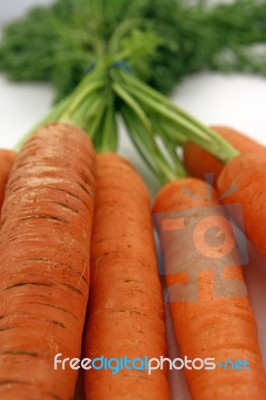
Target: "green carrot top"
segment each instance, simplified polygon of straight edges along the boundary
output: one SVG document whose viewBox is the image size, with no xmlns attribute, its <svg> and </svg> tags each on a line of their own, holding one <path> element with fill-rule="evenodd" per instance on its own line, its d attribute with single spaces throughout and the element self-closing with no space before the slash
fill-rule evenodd
<svg viewBox="0 0 266 400">
<path fill-rule="evenodd" d="M 266 13 L 266 0 L 237 0 L 223 4 L 212 4 L 207 0 L 57 0 L 51 5 L 46 7 L 40 6 L 34 8 L 24 17 L 7 25 L 4 29 L 2 43 L 0 47 L 0 70 L 5 71 L 12 80 L 38 80 L 51 82 L 56 92 L 57 100 L 61 100 L 71 93 L 82 79 L 88 66 L 107 54 L 122 53 L 138 78 L 164 94 L 168 94 L 182 78 L 192 73 L 208 69 L 219 71 L 250 71 L 266 75 L 265 57 L 253 50 L 254 46 L 266 43 L 265 27 Z"/>
</svg>

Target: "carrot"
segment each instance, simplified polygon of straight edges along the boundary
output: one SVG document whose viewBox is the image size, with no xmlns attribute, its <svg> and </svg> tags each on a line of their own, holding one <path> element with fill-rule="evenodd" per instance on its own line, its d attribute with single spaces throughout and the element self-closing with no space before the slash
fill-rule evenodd
<svg viewBox="0 0 266 400">
<path fill-rule="evenodd" d="M 205 173 L 211 173 L 215 174 L 214 179 L 214 183 L 216 184 L 218 178 L 223 168 L 224 164 L 211 154 L 192 141 L 187 141 L 184 147 L 184 163 L 187 170 L 190 175 L 197 178 L 205 179 Z M 237 131 L 231 128 L 222 126 L 214 126 L 211 128 L 223 137 L 237 149 L 240 153 L 255 152 L 266 153 L 265 147 L 261 145 L 252 139 Z"/>
<path fill-rule="evenodd" d="M 266 181 L 266 155 L 257 153 L 247 153 L 234 158 L 226 164 L 219 177 L 217 185 L 220 195 L 224 194 L 234 184 L 236 189 L 226 196 L 223 200 L 225 204 L 229 204 L 240 203 L 242 209 L 244 220 L 245 232 L 264 258 L 266 260 L 265 232 L 266 220 L 266 212 L 265 208 L 266 200 L 266 193 L 265 189 Z M 239 222 L 239 215 L 234 215 L 235 219 Z"/>
<path fill-rule="evenodd" d="M 15 158 L 16 154 L 16 153 L 10 150 L 2 149 L 0 149 L 0 210 L 1 210 L 4 198 L 5 193 L 5 189 L 9 174 Z"/>
<path fill-rule="evenodd" d="M 110 153 L 98 154 L 97 175 L 97 189 L 91 253 L 91 293 L 88 324 L 85 335 L 85 356 L 91 359 L 103 356 L 107 358 L 115 357 L 119 359 L 127 356 L 130 360 L 147 356 L 151 358 L 166 355 L 166 345 L 164 327 L 164 313 L 161 289 L 156 263 L 156 257 L 151 220 L 151 212 L 148 193 L 143 182 L 129 162 L 117 155 Z M 145 371 L 123 370 L 114 376 L 110 370 L 89 370 L 85 375 L 86 398 L 95 400 L 130 399 L 161 400 L 169 398 L 167 379 L 164 371 L 159 370 L 150 375 Z"/>
<path fill-rule="evenodd" d="M 195 178 L 187 178 L 185 170 L 177 154 L 173 152 L 174 148 L 162 134 L 159 145 L 152 135 L 154 131 L 148 131 L 150 121 L 144 111 L 137 110 L 142 120 L 146 119 L 147 130 L 140 120 L 136 123 L 137 113 L 132 109 L 133 100 L 125 97 L 125 103 L 123 111 L 123 117 L 129 132 L 140 154 L 164 186 L 157 196 L 154 207 L 157 217 L 157 226 L 160 232 L 167 230 L 160 238 L 165 268 L 166 295 L 169 300 L 175 333 L 181 352 L 182 358 L 190 360 L 190 367 L 194 359 L 196 367 L 189 369 L 183 366 L 193 400 L 213 399 L 218 400 L 246 400 L 250 399 L 261 400 L 266 398 L 266 379 L 258 343 L 256 324 L 249 303 L 238 252 L 231 226 L 225 218 L 223 207 L 212 209 L 219 205 L 216 192 L 203 181 Z M 234 150 L 220 139 L 211 141 L 213 134 L 206 129 L 202 134 L 204 143 L 211 142 L 214 152 L 221 147 L 224 160 L 233 156 Z M 223 247 L 207 243 L 208 228 L 217 228 L 223 233 L 224 242 L 228 249 L 225 257 L 221 257 Z M 249 363 L 249 369 L 237 370 L 224 369 L 224 362 L 242 360 Z M 215 364 L 212 370 L 205 369 L 201 362 L 207 358 L 214 358 Z M 191 130 L 194 137 L 199 141 L 199 133 Z M 173 211 L 183 212 L 178 217 Z M 167 126 L 161 131 L 167 133 Z M 183 229 L 178 235 L 178 229 Z M 223 362 L 223 368 L 218 365 Z"/>
<path fill-rule="evenodd" d="M 70 368 L 54 370 L 54 356 L 59 353 L 69 358 L 80 357 L 82 333 L 88 296 L 90 240 L 94 200 L 94 176 L 95 160 L 92 145 L 85 133 L 79 129 L 67 124 L 55 123 L 43 127 L 29 140 L 16 158 L 7 186 L 6 196 L 1 216 L 0 247 L 1 297 L 0 308 L 0 398 L 6 400 L 69 399 L 73 397 L 78 372 Z"/>
<path fill-rule="evenodd" d="M 209 188 L 212 192 L 211 201 L 209 201 L 204 181 L 192 178 L 187 178 L 170 183 L 163 188 L 156 198 L 154 209 L 158 213 L 193 209 L 192 217 L 187 217 L 185 224 L 186 228 L 180 240 L 169 240 L 163 244 L 165 266 L 178 265 L 178 270 L 166 270 L 166 284 L 169 290 L 177 283 L 187 283 L 189 296 L 199 289 L 199 296 L 198 301 L 178 301 L 173 299 L 170 303 L 175 332 L 183 357 L 187 356 L 191 360 L 198 358 L 205 359 L 211 357 L 215 358 L 216 363 L 223 362 L 229 359 L 234 361 L 246 359 L 249 363 L 249 370 L 240 370 L 234 369 L 230 371 L 217 367 L 213 370 L 185 370 L 187 379 L 193 400 L 213 399 L 218 400 L 247 400 L 251 398 L 255 400 L 262 400 L 266 398 L 266 378 L 258 345 L 256 324 L 249 303 L 247 295 L 239 296 L 237 288 L 245 288 L 241 266 L 222 268 L 214 258 L 212 270 L 203 270 L 197 253 L 193 256 L 192 250 L 193 246 L 191 234 L 185 234 L 192 228 L 196 218 L 204 217 L 204 207 L 217 206 L 217 196 L 215 191 Z M 215 285 L 220 290 L 230 291 L 232 295 L 219 298 L 214 296 L 213 289 Z M 218 219 L 222 214 L 212 216 L 212 226 L 219 226 Z M 205 234 L 204 227 L 200 227 L 197 233 L 196 240 Z M 232 277 L 230 286 L 224 286 L 225 281 L 224 277 Z M 229 238 L 233 234 L 225 224 L 224 229 Z M 188 189 L 201 200 L 200 204 L 195 197 L 188 195 Z M 237 265 L 232 256 L 230 261 Z M 190 270 L 190 280 L 188 274 Z"/>
</svg>

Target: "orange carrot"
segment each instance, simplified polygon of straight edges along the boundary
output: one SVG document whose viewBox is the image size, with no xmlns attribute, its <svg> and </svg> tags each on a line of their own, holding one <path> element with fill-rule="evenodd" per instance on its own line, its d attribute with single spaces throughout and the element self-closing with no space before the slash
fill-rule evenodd
<svg viewBox="0 0 266 400">
<path fill-rule="evenodd" d="M 85 355 L 92 359 L 103 356 L 107 358 L 115 357 L 119 359 L 127 356 L 130 360 L 147 356 L 151 358 L 165 355 L 166 347 L 164 328 L 164 314 L 161 288 L 156 265 L 156 256 L 153 236 L 149 198 L 145 185 L 129 162 L 116 154 L 106 153 L 98 156 L 97 175 L 97 188 L 95 212 L 95 218 L 93 226 L 91 258 L 91 295 L 88 325 L 86 330 L 85 347 Z M 169 398 L 168 385 L 164 371 L 159 370 L 150 375 L 146 371 L 122 370 L 116 375 L 112 375 L 112 371 L 108 370 L 95 371 L 90 369 L 85 375 L 86 398 L 95 400 L 130 399 L 161 400 Z"/>
<path fill-rule="evenodd" d="M 0 149 L 0 210 L 1 210 L 4 198 L 5 193 L 5 189 L 9 174 L 15 158 L 16 154 L 16 153 L 10 150 L 2 149 Z"/>
<path fill-rule="evenodd" d="M 94 199 L 94 177 L 95 159 L 92 144 L 84 132 L 70 125 L 57 123 L 45 126 L 32 137 L 17 156 L 8 181 L 6 196 L 1 216 L 0 247 L 1 296 L 0 309 L 0 398 L 7 400 L 60 400 L 73 398 L 77 375 L 77 371 L 70 368 L 54 370 L 54 356 L 59 353 L 71 358 L 80 356 L 82 335 L 89 287 L 89 252 Z"/>
<path fill-rule="evenodd" d="M 223 199 L 226 204 L 240 203 L 244 218 L 245 232 L 250 239 L 266 260 L 265 232 L 266 220 L 266 193 L 265 189 L 266 185 L 266 155 L 257 153 L 241 154 L 234 158 L 226 164 L 218 180 L 218 190 L 221 195 L 224 193 L 234 184 L 236 185 L 235 190 Z M 234 215 L 235 219 L 239 222 L 239 215 Z"/>
<path fill-rule="evenodd" d="M 187 356 L 191 360 L 198 358 L 215 358 L 216 363 L 224 362 L 229 359 L 234 361 L 245 360 L 249 362 L 249 370 L 226 370 L 217 366 L 215 370 L 185 370 L 189 386 L 193 400 L 213 399 L 218 400 L 262 400 L 266 398 L 266 378 L 258 345 L 256 325 L 249 303 L 247 295 L 240 296 L 235 288 L 245 289 L 243 274 L 240 266 L 221 268 L 216 260 L 212 259 L 212 270 L 205 270 L 204 265 L 200 265 L 198 253 L 190 252 L 194 245 L 191 234 L 186 234 L 193 226 L 195 219 L 204 217 L 204 207 L 217 206 L 217 196 L 214 190 L 208 189 L 212 194 L 210 202 L 207 195 L 206 184 L 202 181 L 191 177 L 170 183 L 163 188 L 157 197 L 155 204 L 155 212 L 166 212 L 192 209 L 193 213 L 185 221 L 185 229 L 179 240 L 169 240 L 163 244 L 165 266 L 178 265 L 178 271 L 174 270 L 166 271 L 166 283 L 169 290 L 179 283 L 187 283 L 188 289 L 188 294 L 193 294 L 197 289 L 199 293 L 198 301 L 171 301 L 170 306 L 176 335 L 183 357 Z M 205 236 L 204 224 L 198 230 L 195 241 Z M 224 294 L 229 293 L 229 297 L 223 294 L 222 298 L 215 297 L 213 292 L 215 286 Z M 212 216 L 212 227 L 219 226 L 219 218 L 222 214 Z M 232 233 L 226 223 L 223 227 L 228 238 L 232 237 Z M 188 195 L 188 189 L 201 200 L 200 204 L 195 197 Z M 225 286 L 226 280 L 229 276 L 232 280 L 230 285 Z M 210 257 L 209 248 L 206 244 L 206 257 Z M 237 265 L 238 260 L 231 257 L 232 264 Z M 192 271 L 192 277 L 188 278 L 188 270 Z"/>
<path fill-rule="evenodd" d="M 211 173 L 215 174 L 214 178 L 216 183 L 219 176 L 223 168 L 224 164 L 221 162 L 210 153 L 205 150 L 196 144 L 188 140 L 184 147 L 184 163 L 187 170 L 190 175 L 197 178 L 204 179 L 206 173 Z M 235 130 L 227 127 L 221 126 L 213 126 L 212 129 L 213 129 L 222 136 L 238 150 L 242 153 L 253 152 L 261 152 L 266 154 L 266 148 L 255 141 L 254 140 Z"/>
<path fill-rule="evenodd" d="M 143 110 L 130 111 L 132 100 L 125 97 L 127 103 L 124 107 L 123 116 L 131 137 L 138 151 L 162 184 L 168 181 L 156 198 L 154 210 L 158 213 L 157 220 L 158 230 L 162 233 L 161 244 L 165 267 L 166 294 L 170 301 L 170 307 L 176 335 L 183 358 L 196 361 L 196 367 L 185 370 L 193 400 L 213 399 L 218 400 L 247 400 L 251 398 L 255 400 L 262 400 L 266 398 L 266 378 L 258 343 L 256 323 L 249 304 L 237 247 L 231 226 L 225 217 L 223 207 L 214 211 L 213 207 L 218 205 L 216 192 L 202 180 L 186 177 L 186 172 L 175 150 L 175 137 L 170 144 L 166 136 L 167 128 L 165 120 L 161 135 L 160 148 L 154 137 L 157 128 L 151 125 L 147 115 Z M 183 119 L 177 129 L 185 122 L 186 133 L 191 139 L 205 148 L 209 147 L 213 154 L 221 153 L 221 159 L 225 162 L 238 155 L 237 151 L 223 139 L 184 113 L 180 112 Z M 229 362 L 243 360 L 242 366 L 248 362 L 248 368 L 227 370 Z M 216 368 L 209 370 L 203 369 L 201 361 L 207 358 L 214 358 Z M 160 106 L 160 110 L 172 120 L 179 120 L 178 116 L 173 116 L 170 104 L 168 109 Z M 219 241 L 221 236 L 224 240 L 226 253 L 223 252 L 223 246 L 209 243 L 209 239 Z M 173 211 L 183 212 L 177 218 Z M 214 235 L 212 228 L 222 234 Z M 142 124 L 144 118 L 147 129 Z M 140 115 L 138 123 L 134 120 Z"/>
</svg>

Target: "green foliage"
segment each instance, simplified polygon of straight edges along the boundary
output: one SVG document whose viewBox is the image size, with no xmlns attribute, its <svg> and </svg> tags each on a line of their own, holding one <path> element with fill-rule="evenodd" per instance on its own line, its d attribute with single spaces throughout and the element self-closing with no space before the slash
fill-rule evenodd
<svg viewBox="0 0 266 400">
<path fill-rule="evenodd" d="M 49 8 L 38 7 L 34 9 L 25 17 L 6 26 L 0 51 L 0 70 L 5 71 L 12 80 L 36 80 L 51 81 L 57 93 L 57 99 L 61 99 L 73 91 L 86 72 L 87 68 L 107 55 L 115 56 L 128 63 L 138 77 L 163 93 L 169 93 L 182 78 L 191 73 L 206 69 L 222 71 L 252 71 L 262 74 L 266 74 L 265 56 L 251 50 L 258 44 L 266 44 L 266 0 L 238 0 L 231 4 L 222 4 L 212 7 L 208 5 L 208 1 L 158 0 L 59 0 Z"/>
</svg>

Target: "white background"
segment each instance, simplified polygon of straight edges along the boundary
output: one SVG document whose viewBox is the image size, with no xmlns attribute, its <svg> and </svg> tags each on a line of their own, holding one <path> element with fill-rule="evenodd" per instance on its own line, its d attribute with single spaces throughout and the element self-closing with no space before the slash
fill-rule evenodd
<svg viewBox="0 0 266 400">
<path fill-rule="evenodd" d="M 266 144 L 266 79 L 258 76 L 234 74 L 230 75 L 224 75 L 204 72 L 187 78 L 177 87 L 173 94 L 173 100 L 179 105 L 207 124 L 226 124 L 248 134 L 262 143 Z M 0 74 L 0 147 L 7 147 L 12 148 L 19 140 L 38 120 L 44 116 L 51 106 L 53 97 L 53 92 L 50 86 L 46 84 L 35 84 L 27 83 L 15 84 L 7 81 L 4 76 Z M 259 326 L 259 334 L 262 351 L 266 363 L 266 327 L 265 318 L 266 296 L 266 266 L 258 259 L 245 269 L 252 303 Z M 0 0 L 0 23 L 21 15 L 28 6 L 39 1 L 29 0 Z M 153 194 L 158 188 L 155 181 L 146 170 L 133 149 L 124 132 L 122 132 L 120 152 L 130 158 L 144 175 Z M 172 376 L 175 388 L 175 399 L 188 399 L 183 380 Z M 175 354 L 175 346 L 171 344 L 171 354 Z M 52 2 L 43 0 L 38 3 Z"/>
</svg>

